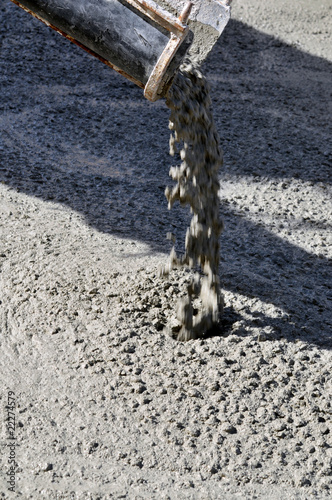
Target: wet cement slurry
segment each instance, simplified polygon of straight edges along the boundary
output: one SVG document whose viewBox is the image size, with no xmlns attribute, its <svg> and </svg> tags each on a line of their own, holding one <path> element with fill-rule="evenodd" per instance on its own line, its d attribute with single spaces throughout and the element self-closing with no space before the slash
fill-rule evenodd
<svg viewBox="0 0 332 500">
<path fill-rule="evenodd" d="M 174 336 L 179 340 L 188 340 L 201 337 L 218 322 L 222 307 L 219 279 L 219 254 L 220 250 L 219 239 L 222 228 L 219 213 L 219 176 L 222 159 L 217 131 L 213 119 L 208 84 L 199 70 L 191 65 L 183 65 L 168 94 L 166 104 L 171 110 L 169 127 L 172 131 L 170 142 L 170 153 L 173 157 L 178 152 L 182 161 L 180 166 L 171 166 L 170 175 L 177 184 L 172 188 L 166 187 L 166 195 L 170 209 L 177 200 L 182 205 L 189 205 L 192 216 L 190 226 L 187 230 L 185 241 L 185 251 L 182 257 L 177 257 L 174 246 L 171 253 L 170 261 L 163 273 L 170 272 L 174 266 L 187 266 L 191 268 L 199 266 L 200 273 L 196 272 L 188 284 L 186 297 L 181 299 L 177 305 L 177 316 L 182 328 Z"/>
</svg>

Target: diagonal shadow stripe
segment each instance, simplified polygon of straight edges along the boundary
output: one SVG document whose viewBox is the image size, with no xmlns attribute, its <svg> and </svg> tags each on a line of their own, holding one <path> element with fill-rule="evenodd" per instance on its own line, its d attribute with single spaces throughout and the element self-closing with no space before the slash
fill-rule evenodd
<svg viewBox="0 0 332 500">
<path fill-rule="evenodd" d="M 223 195 L 222 213 L 226 221 L 226 230 L 222 239 L 222 282 L 226 290 L 272 303 L 295 316 L 298 328 L 316 330 L 309 340 L 331 347 L 331 265 L 320 239 L 321 231 L 330 231 L 330 205 L 322 206 L 315 216 L 311 208 L 316 190 L 328 202 L 331 196 L 330 109 L 330 86 L 331 62 L 307 54 L 233 19 L 203 67 L 211 83 L 215 116 L 225 152 L 225 163 L 221 176 L 222 183 L 235 179 L 242 194 L 242 202 L 237 201 L 235 193 Z M 8 3 L 0 10 L 0 56 L 1 108 L 0 180 L 11 188 L 42 199 L 57 201 L 85 215 L 86 222 L 100 231 L 146 241 L 153 250 L 170 250 L 165 244 L 165 233 L 171 229 L 182 243 L 190 214 L 176 206 L 171 213 L 167 212 L 164 188 L 169 182 L 168 132 L 167 128 L 168 112 L 162 101 L 152 104 L 144 100 L 140 90 Z M 246 179 L 257 183 L 264 189 L 267 185 L 276 187 L 276 207 L 288 202 L 283 196 L 283 183 L 307 192 L 300 226 L 319 240 L 316 247 L 305 248 L 274 226 L 245 213 L 252 208 Z M 294 216 L 273 212 L 268 214 L 277 224 L 282 220 L 294 221 Z M 264 202 L 258 202 L 258 208 L 265 212 Z M 273 320 L 260 318 L 262 325 Z"/>
</svg>

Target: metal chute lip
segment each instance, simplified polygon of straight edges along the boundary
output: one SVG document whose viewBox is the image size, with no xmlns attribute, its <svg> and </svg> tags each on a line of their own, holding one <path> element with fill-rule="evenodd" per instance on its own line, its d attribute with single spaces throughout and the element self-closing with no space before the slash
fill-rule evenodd
<svg viewBox="0 0 332 500">
<path fill-rule="evenodd" d="M 189 28 L 185 23 L 189 17 L 193 5 L 191 1 L 188 1 L 185 5 L 178 19 L 176 18 L 183 28 L 181 33 L 172 32 L 170 39 L 164 50 L 160 56 L 149 77 L 144 89 L 144 96 L 149 100 L 153 102 L 162 97 L 165 80 L 165 75 L 170 64 L 179 48 L 189 33 Z M 129 0 L 133 2 L 137 0 Z M 146 0 L 138 0 L 142 1 L 146 2 Z"/>
</svg>

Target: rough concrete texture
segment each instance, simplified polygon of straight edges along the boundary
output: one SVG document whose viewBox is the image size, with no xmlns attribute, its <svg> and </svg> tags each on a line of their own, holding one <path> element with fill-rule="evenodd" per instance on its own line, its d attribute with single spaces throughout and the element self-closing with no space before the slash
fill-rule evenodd
<svg viewBox="0 0 332 500">
<path fill-rule="evenodd" d="M 170 245 L 164 238 L 169 230 L 182 243 L 190 215 L 176 205 L 169 213 L 163 191 L 169 182 L 168 111 L 163 101 L 148 103 L 140 90 L 5 0 L 0 1 L 1 158 L 0 211 L 1 216 L 0 285 L 1 483 L 2 498 L 47 499 L 147 498 L 300 499 L 331 498 L 331 335 L 331 98 L 331 45 L 326 42 L 331 21 L 330 2 L 244 1 L 233 2 L 233 17 L 202 68 L 211 85 L 215 119 L 224 152 L 220 197 L 225 230 L 221 238 L 220 280 L 225 298 L 225 316 L 212 337 L 180 344 L 162 333 L 163 323 L 172 319 L 177 298 L 183 294 L 185 272 L 167 280 L 156 277 L 158 266 L 167 262 Z M 8 391 L 14 391 L 17 447 L 16 493 L 10 493 L 6 479 L 10 443 L 5 420 Z"/>
</svg>

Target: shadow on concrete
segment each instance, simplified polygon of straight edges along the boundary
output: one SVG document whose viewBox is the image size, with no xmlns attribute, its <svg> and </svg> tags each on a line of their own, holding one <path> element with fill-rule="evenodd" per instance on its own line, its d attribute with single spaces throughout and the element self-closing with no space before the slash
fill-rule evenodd
<svg viewBox="0 0 332 500">
<path fill-rule="evenodd" d="M 168 111 L 163 102 L 149 103 L 143 98 L 142 91 L 8 2 L 0 11 L 0 32 L 1 54 L 0 64 L 1 100 L 0 181 L 14 189 L 44 200 L 59 202 L 84 215 L 87 223 L 100 231 L 147 242 L 153 250 L 170 251 L 165 239 L 166 232 L 172 230 L 182 243 L 189 218 L 189 213 L 177 206 L 169 213 L 163 189 L 169 183 L 168 128 Z M 206 62 L 204 70 L 210 80 L 217 124 L 225 153 L 225 164 L 222 176 L 253 176 L 259 179 L 295 179 L 310 183 L 329 183 L 331 155 L 328 150 L 328 130 L 330 115 L 327 110 L 327 92 L 331 63 L 302 52 L 236 21 L 232 21 Z M 303 311 L 289 335 L 293 340 L 295 327 L 301 337 L 331 348 L 331 263 L 324 257 L 311 254 L 273 234 L 263 227 L 241 217 L 230 208 L 222 207 L 227 229 L 222 241 L 222 280 L 224 289 L 273 304 L 291 315 Z M 256 317 L 256 324 L 278 326 L 287 332 L 280 320 L 267 317 Z M 223 322 L 237 322 L 238 314 L 230 306 Z"/>
</svg>

